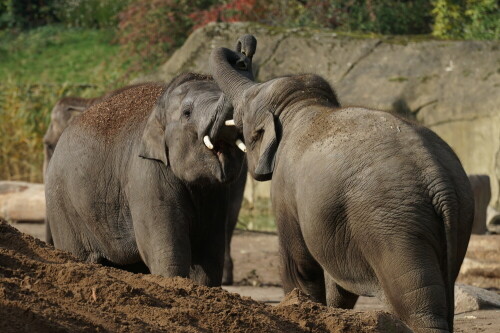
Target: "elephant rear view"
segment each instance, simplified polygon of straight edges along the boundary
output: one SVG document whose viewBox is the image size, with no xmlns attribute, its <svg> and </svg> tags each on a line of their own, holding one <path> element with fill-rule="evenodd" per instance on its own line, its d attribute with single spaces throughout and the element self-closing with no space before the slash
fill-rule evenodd
<svg viewBox="0 0 500 333">
<path fill-rule="evenodd" d="M 375 296 L 387 302 L 391 309 L 416 332 L 449 332 L 453 330 L 454 304 L 454 284 L 467 249 L 474 213 L 474 201 L 468 179 L 459 160 L 450 147 L 433 132 L 390 113 L 358 107 L 341 107 L 334 90 L 323 78 L 313 74 L 293 75 L 256 83 L 240 75 L 227 64 L 233 51 L 221 48 L 213 51 L 211 59 L 212 71 L 215 79 L 234 106 L 234 122 L 241 129 L 248 150 L 247 157 L 249 171 L 256 180 L 272 180 L 271 195 L 279 236 L 282 281 L 286 293 L 298 287 L 318 301 L 337 307 L 352 308 L 360 295 Z"/>
</svg>

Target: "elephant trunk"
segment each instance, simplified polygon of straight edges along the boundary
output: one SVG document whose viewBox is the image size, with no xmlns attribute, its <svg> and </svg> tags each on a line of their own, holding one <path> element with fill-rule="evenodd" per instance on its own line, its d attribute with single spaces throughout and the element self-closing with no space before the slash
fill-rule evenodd
<svg viewBox="0 0 500 333">
<path fill-rule="evenodd" d="M 242 72 L 234 68 L 232 64 L 237 68 L 241 66 L 242 58 L 240 54 L 226 48 L 218 48 L 213 50 L 210 59 L 210 68 L 214 78 L 223 92 L 227 95 L 229 103 L 237 104 L 238 98 L 242 95 L 244 90 L 256 84 L 256 83 L 252 81 L 254 75 L 250 72 Z"/>
<path fill-rule="evenodd" d="M 246 34 L 240 37 L 237 42 L 236 47 L 236 52 L 225 48 L 219 48 L 213 51 L 210 58 L 210 65 L 215 78 L 220 87 L 223 92 L 218 102 L 215 112 L 210 118 L 207 124 L 202 127 L 200 135 L 204 137 L 205 144 L 210 148 L 210 138 L 216 137 L 220 132 L 224 125 L 231 125 L 231 122 L 227 123 L 226 120 L 233 117 L 233 106 L 235 99 L 246 87 L 254 84 L 254 78 L 252 68 L 252 58 L 255 53 L 257 45 L 257 41 L 253 35 Z M 241 79 L 245 82 L 234 84 L 223 84 L 236 79 Z M 236 143 L 240 149 L 244 150 L 244 145 L 241 141 Z M 219 78 L 228 76 L 227 81 L 219 80 Z M 234 88 L 234 90 L 229 89 Z"/>
</svg>

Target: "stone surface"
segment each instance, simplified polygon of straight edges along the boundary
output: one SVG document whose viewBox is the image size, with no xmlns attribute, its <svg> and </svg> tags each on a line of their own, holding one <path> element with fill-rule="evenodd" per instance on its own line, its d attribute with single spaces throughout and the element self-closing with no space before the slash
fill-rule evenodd
<svg viewBox="0 0 500 333">
<path fill-rule="evenodd" d="M 0 217 L 8 221 L 39 222 L 43 222 L 45 218 L 45 204 L 44 185 L 24 182 L 10 181 L 0 181 Z"/>
<path fill-rule="evenodd" d="M 491 197 L 491 192 L 490 179 L 488 175 L 479 175 L 475 174 L 473 175 L 468 175 L 471 186 L 473 192 L 475 204 L 475 209 L 474 220 L 472 230 L 472 234 L 482 234 L 486 233 L 487 229 L 486 224 L 487 210 Z"/>
<path fill-rule="evenodd" d="M 455 287 L 455 312 L 456 314 L 478 310 L 489 309 L 500 309 L 500 295 L 494 292 L 490 291 L 480 288 L 468 285 L 458 284 Z"/>
<path fill-rule="evenodd" d="M 487 211 L 487 215 L 486 220 L 487 218 L 486 224 L 487 222 L 487 228 L 489 232 L 497 234 L 500 234 L 500 211 L 497 210 L 492 207 L 488 207 Z"/>
<path fill-rule="evenodd" d="M 159 79 L 168 81 L 181 72 L 192 71 L 208 73 L 208 59 L 212 48 L 220 46 L 233 47 L 237 37 L 245 33 L 252 33 L 258 38 L 258 46 L 254 61 L 257 80 L 262 81 L 281 75 L 309 72 L 322 75 L 334 86 L 343 105 L 359 105 L 397 112 L 422 123 L 433 130 L 451 145 L 458 155 L 468 173 L 485 174 L 490 175 L 492 190 L 492 206 L 500 210 L 499 190 L 500 170 L 500 41 L 444 41 L 422 40 L 399 37 L 387 37 L 368 39 L 335 33 L 330 30 L 300 29 L 286 29 L 243 23 L 229 24 L 212 24 L 194 32 L 185 43 L 161 68 L 157 73 L 141 78 L 142 81 Z M 253 186 L 251 191 L 247 191 L 247 198 L 253 193 L 268 193 L 268 184 Z M 260 192 L 258 186 L 266 187 Z"/>
</svg>

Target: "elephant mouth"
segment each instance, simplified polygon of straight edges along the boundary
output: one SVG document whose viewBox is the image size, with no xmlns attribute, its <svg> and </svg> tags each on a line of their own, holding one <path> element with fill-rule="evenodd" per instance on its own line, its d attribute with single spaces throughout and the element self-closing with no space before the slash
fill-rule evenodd
<svg viewBox="0 0 500 333">
<path fill-rule="evenodd" d="M 215 157 L 216 163 L 219 169 L 216 173 L 216 178 L 221 182 L 228 182 L 233 180 L 236 166 L 235 164 L 240 165 L 238 155 L 243 155 L 239 151 L 235 144 L 230 143 L 222 140 L 217 140 L 213 142 L 213 149 L 210 149 L 212 156 Z"/>
</svg>

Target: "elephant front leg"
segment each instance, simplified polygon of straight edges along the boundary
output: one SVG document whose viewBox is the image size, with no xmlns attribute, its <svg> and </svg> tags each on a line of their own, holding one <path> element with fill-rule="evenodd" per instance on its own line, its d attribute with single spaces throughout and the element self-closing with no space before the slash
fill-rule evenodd
<svg viewBox="0 0 500 333">
<path fill-rule="evenodd" d="M 147 208 L 140 207 L 139 209 L 131 210 L 134 226 L 134 230 L 137 244 L 140 255 L 152 274 L 156 274 L 168 277 L 189 277 L 189 273 L 191 261 L 191 246 L 189 236 L 189 219 L 181 212 L 173 208 L 163 206 L 161 209 L 151 207 Z"/>
<path fill-rule="evenodd" d="M 359 296 L 348 291 L 339 286 L 327 272 L 324 273 L 325 279 L 326 297 L 326 301 L 327 305 L 337 308 L 348 309 L 352 309 L 355 305 Z"/>
<path fill-rule="evenodd" d="M 205 230 L 192 239 L 193 248 L 192 255 L 192 263 L 190 276 L 196 283 L 207 286 L 221 286 L 224 267 L 225 255 L 225 246 L 227 245 L 225 242 L 225 225 L 221 224 L 219 226 L 208 223 L 206 224 L 211 226 L 209 230 Z"/>
</svg>

